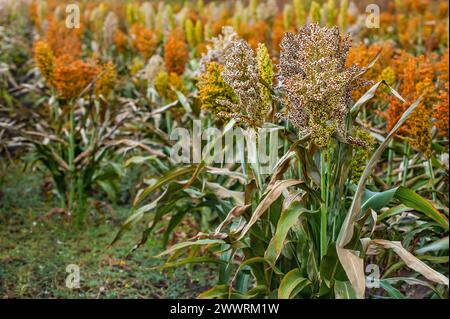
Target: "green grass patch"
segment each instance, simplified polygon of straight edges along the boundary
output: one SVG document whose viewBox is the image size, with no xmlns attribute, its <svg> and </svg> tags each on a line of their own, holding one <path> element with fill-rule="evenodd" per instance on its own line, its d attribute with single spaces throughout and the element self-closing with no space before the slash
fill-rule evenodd
<svg viewBox="0 0 450 319">
<path fill-rule="evenodd" d="M 213 268 L 205 266 L 185 267 L 163 272 L 153 269 L 160 261 L 152 257 L 162 250 L 160 235 L 150 236 L 148 243 L 129 256 L 129 252 L 140 236 L 144 224 L 129 231 L 119 243 L 110 248 L 109 245 L 121 222 L 126 218 L 129 210 L 125 207 L 113 207 L 114 215 L 101 215 L 92 211 L 83 230 L 77 232 L 67 219 L 65 214 L 54 208 L 55 202 L 52 195 L 47 194 L 45 188 L 48 179 L 40 173 L 23 173 L 17 169 L 11 169 L 2 179 L 0 191 L 0 298 L 194 298 L 200 293 L 215 283 Z M 66 267 L 71 264 L 80 266 L 80 289 L 71 289 L 66 287 Z"/>
</svg>

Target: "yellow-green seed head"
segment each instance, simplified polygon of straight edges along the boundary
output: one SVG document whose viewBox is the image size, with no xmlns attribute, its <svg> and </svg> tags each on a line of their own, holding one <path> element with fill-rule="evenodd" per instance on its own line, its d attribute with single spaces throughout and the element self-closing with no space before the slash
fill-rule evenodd
<svg viewBox="0 0 450 319">
<path fill-rule="evenodd" d="M 230 112 L 229 108 L 217 102 L 219 100 L 228 100 L 234 103 L 238 100 L 232 89 L 224 80 L 221 74 L 224 66 L 218 64 L 215 62 L 209 62 L 206 67 L 206 71 L 202 73 L 197 84 L 199 91 L 199 98 L 201 102 L 202 108 L 208 110 L 215 115 L 222 113 L 228 113 Z"/>
<path fill-rule="evenodd" d="M 203 17 L 204 15 L 205 8 L 204 1 L 202 0 L 198 0 L 197 2 L 197 6 L 198 12 L 200 17 Z"/>
<path fill-rule="evenodd" d="M 271 59 L 269 55 L 268 50 L 265 44 L 259 43 L 257 50 L 257 58 L 260 75 L 261 79 L 268 85 L 271 86 L 273 81 L 273 67 Z M 262 98 L 265 108 L 269 108 L 271 100 L 271 94 L 269 89 L 263 84 L 261 84 L 260 87 L 261 98 Z"/>
<path fill-rule="evenodd" d="M 251 14 L 254 19 L 256 19 L 258 3 L 258 0 L 251 0 L 250 2 L 250 6 Z"/>
<path fill-rule="evenodd" d="M 394 83 L 396 79 L 394 70 L 389 66 L 385 68 L 384 68 L 380 76 L 380 80 L 383 79 L 390 85 L 392 86 Z"/>
<path fill-rule="evenodd" d="M 291 29 L 290 28 L 292 24 L 294 14 L 292 8 L 292 6 L 288 4 L 288 5 L 285 6 L 283 12 L 283 21 L 285 30 Z"/>
<path fill-rule="evenodd" d="M 193 21 L 190 19 L 186 19 L 185 24 L 185 29 L 186 39 L 190 47 L 195 47 L 196 43 L 196 39 Z"/>
<path fill-rule="evenodd" d="M 328 0 L 326 6 L 327 22 L 327 26 L 330 27 L 334 26 L 337 14 L 336 5 L 334 0 Z"/>
<path fill-rule="evenodd" d="M 171 29 L 175 29 L 176 27 L 176 21 L 172 6 L 169 3 L 166 7 L 166 15 L 171 28 Z"/>
<path fill-rule="evenodd" d="M 129 26 L 130 24 L 130 26 L 138 22 L 138 13 L 139 11 L 133 3 L 129 3 L 126 8 L 127 20 Z"/>
<path fill-rule="evenodd" d="M 348 14 L 349 4 L 348 0 L 341 0 L 339 14 L 339 24 L 341 31 L 341 32 L 345 32 L 347 28 L 348 20 Z"/>
<path fill-rule="evenodd" d="M 303 4 L 303 0 L 294 0 L 293 2 L 296 19 L 297 27 L 298 27 L 302 26 L 305 22 L 305 9 Z"/>
<path fill-rule="evenodd" d="M 320 25 L 321 18 L 321 14 L 320 12 L 321 8 L 319 4 L 316 2 L 314 1 L 311 3 L 310 16 L 311 23 L 319 23 Z"/>
<path fill-rule="evenodd" d="M 365 142 L 370 147 L 362 147 L 356 146 L 353 151 L 352 159 L 350 165 L 350 177 L 352 182 L 356 184 L 359 180 L 365 168 L 365 166 L 370 157 L 372 153 L 372 149 L 375 141 L 371 134 L 357 127 L 353 135 L 357 138 Z"/>
<path fill-rule="evenodd" d="M 196 21 L 194 33 L 195 39 L 196 44 L 199 44 L 204 42 L 203 33 L 203 24 L 201 20 L 200 19 Z"/>
</svg>

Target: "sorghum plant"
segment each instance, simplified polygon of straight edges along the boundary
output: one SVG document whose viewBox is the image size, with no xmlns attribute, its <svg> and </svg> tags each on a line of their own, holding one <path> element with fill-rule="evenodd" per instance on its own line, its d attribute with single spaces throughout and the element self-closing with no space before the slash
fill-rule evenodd
<svg viewBox="0 0 450 319">
<path fill-rule="evenodd" d="M 207 298 L 218 297 L 246 298 L 263 297 L 296 298 L 363 298 L 365 293 L 364 261 L 381 249 L 393 249 L 405 264 L 439 286 L 448 286 L 448 279 L 406 251 L 400 243 L 382 239 L 370 239 L 372 230 L 378 222 L 376 216 L 394 200 L 408 207 L 416 217 L 436 224 L 438 228 L 448 231 L 448 219 L 415 192 L 401 186 L 381 192 L 369 191 L 373 167 L 394 135 L 421 101 L 414 101 L 397 122 L 376 150 L 371 149 L 374 140 L 369 129 L 360 126 L 357 117 L 361 106 L 373 97 L 377 88 L 385 82 L 378 82 L 354 104 L 351 98 L 353 89 L 362 82 L 360 78 L 366 70 L 355 66 L 345 66 L 350 43 L 349 39 L 340 35 L 337 28 L 323 28 L 314 24 L 301 28 L 297 34 L 286 34 L 282 42 L 279 70 L 280 87 L 275 90 L 260 75 L 258 63 L 249 45 L 240 39 L 233 41 L 224 55 L 223 79 L 234 91 L 238 101 L 218 102 L 231 108 L 232 116 L 238 122 L 244 119 L 245 125 L 262 125 L 267 119 L 267 109 L 264 100 L 267 95 L 261 88 L 268 88 L 272 95 L 278 92 L 279 96 L 270 98 L 285 106 L 280 113 L 293 127 L 286 125 L 284 139 L 287 149 L 279 148 L 282 155 L 272 174 L 265 176 L 254 170 L 252 175 L 248 175 L 244 184 L 245 201 L 232 209 L 214 232 L 200 233 L 190 240 L 173 245 L 158 256 L 170 256 L 162 268 L 197 262 L 213 262 L 221 264 L 218 285 L 199 296 Z M 185 188 L 203 179 L 197 172 L 203 171 L 204 164 L 200 164 Z M 157 183 L 147 190 L 146 196 L 164 183 Z M 394 216 L 401 211 L 394 207 L 387 218 Z M 388 87 L 395 96 L 402 99 L 396 91 Z M 389 287 L 389 282 L 383 282 L 384 288 Z M 180 171 L 181 176 L 187 172 Z"/>
<path fill-rule="evenodd" d="M 36 64 L 41 74 L 45 79 L 50 91 L 45 110 L 41 110 L 34 119 L 30 129 L 22 132 L 25 141 L 31 145 L 34 152 L 33 161 L 41 161 L 52 175 L 62 208 L 75 217 L 75 221 L 78 226 L 82 225 L 87 209 L 87 198 L 95 185 L 104 190 L 114 200 L 118 178 L 121 174 L 120 167 L 109 162 L 112 155 L 112 151 L 122 144 L 126 144 L 127 138 L 120 139 L 117 129 L 130 117 L 129 112 L 122 110 L 118 111 L 112 108 L 108 102 L 110 94 L 115 85 L 116 75 L 115 65 L 110 62 L 100 65 L 93 61 L 87 62 L 75 58 L 66 54 L 55 57 L 50 45 L 43 41 L 38 41 L 35 45 L 34 51 Z"/>
</svg>

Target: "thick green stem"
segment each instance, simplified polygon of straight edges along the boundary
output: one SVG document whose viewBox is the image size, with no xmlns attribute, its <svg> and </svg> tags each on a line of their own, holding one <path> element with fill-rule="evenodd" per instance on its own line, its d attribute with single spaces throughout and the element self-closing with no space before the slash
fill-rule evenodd
<svg viewBox="0 0 450 319">
<path fill-rule="evenodd" d="M 321 182 L 321 198 L 323 202 L 321 206 L 321 216 L 320 239 L 320 245 L 321 257 L 325 256 L 327 248 L 327 221 L 328 217 L 327 214 L 328 206 L 327 200 L 328 196 L 327 187 L 327 154 L 322 151 L 320 155 Z"/>
<path fill-rule="evenodd" d="M 297 161 L 298 178 L 300 180 L 306 181 L 305 180 L 305 179 L 303 175 L 302 164 L 300 160 Z"/>
<path fill-rule="evenodd" d="M 404 146 L 403 167 L 402 186 L 403 186 L 407 185 L 406 184 L 408 172 L 409 164 L 410 145 L 408 141 L 406 140 L 405 139 Z"/>
<path fill-rule="evenodd" d="M 86 200 L 85 196 L 83 180 L 82 181 L 81 175 L 77 180 L 77 227 L 80 228 L 84 220 L 86 209 Z"/>
<path fill-rule="evenodd" d="M 264 185 L 263 184 L 263 180 L 261 174 L 261 165 L 259 155 L 259 151 L 258 144 L 255 145 L 257 145 L 256 154 L 256 161 L 257 161 L 256 165 L 256 169 L 257 181 L 259 185 L 259 189 L 261 190 L 262 193 Z"/>
<path fill-rule="evenodd" d="M 170 112 L 171 111 L 165 113 L 166 126 L 167 132 L 170 136 L 172 125 L 172 117 Z"/>
<path fill-rule="evenodd" d="M 76 187 L 75 182 L 75 169 L 74 160 L 75 152 L 74 121 L 74 108 L 75 107 L 71 106 L 69 118 L 70 125 L 69 136 L 69 147 L 68 154 L 69 176 L 70 179 L 69 184 L 69 201 L 68 206 L 71 212 L 74 213 L 75 187 Z"/>
<path fill-rule="evenodd" d="M 394 153 L 392 148 L 393 146 L 393 141 L 391 141 L 388 150 L 388 158 L 387 177 L 387 185 L 391 185 L 392 183 L 392 169 L 393 159 Z"/>
<path fill-rule="evenodd" d="M 437 199 L 435 189 L 435 179 L 434 174 L 431 157 L 429 157 L 428 160 L 428 167 L 431 180 L 431 184 L 432 196 L 433 201 L 436 201 Z"/>
</svg>

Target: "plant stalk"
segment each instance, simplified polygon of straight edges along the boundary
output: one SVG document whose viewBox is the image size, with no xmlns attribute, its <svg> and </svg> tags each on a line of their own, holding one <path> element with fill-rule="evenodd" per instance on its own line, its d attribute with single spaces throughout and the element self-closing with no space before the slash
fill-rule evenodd
<svg viewBox="0 0 450 319">
<path fill-rule="evenodd" d="M 69 172 L 70 170 L 69 176 L 70 180 L 69 183 L 70 187 L 69 194 L 69 208 L 72 214 L 74 213 L 75 187 L 75 171 L 74 158 L 75 154 L 74 121 L 74 108 L 75 107 L 71 106 L 69 117 L 70 128 L 69 133 L 69 143 L 68 158 Z M 77 221 L 78 224 L 78 218 Z"/>
<path fill-rule="evenodd" d="M 437 199 L 437 198 L 435 190 L 435 180 L 433 168 L 432 163 L 431 156 L 430 156 L 427 161 L 428 161 L 428 167 L 431 180 L 432 185 L 431 186 L 432 194 L 432 198 L 435 203 Z"/>
<path fill-rule="evenodd" d="M 321 206 L 321 216 L 320 239 L 320 245 L 321 257 L 326 256 L 327 244 L 327 218 L 328 218 L 327 214 L 328 206 L 327 199 L 328 195 L 327 188 L 327 155 L 323 150 L 320 154 L 320 158 L 321 180 L 321 198 L 323 202 Z"/>
<path fill-rule="evenodd" d="M 393 145 L 393 141 L 391 141 L 388 150 L 388 158 L 387 177 L 387 185 L 389 185 L 389 187 L 392 183 L 392 171 L 393 159 L 394 153 L 392 149 Z"/>
<path fill-rule="evenodd" d="M 406 184 L 408 172 L 409 163 L 410 145 L 407 140 L 405 140 L 404 145 L 403 167 L 402 186 L 403 186 L 407 185 Z"/>
</svg>

